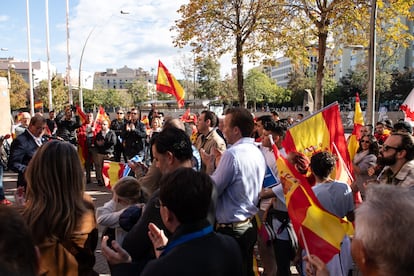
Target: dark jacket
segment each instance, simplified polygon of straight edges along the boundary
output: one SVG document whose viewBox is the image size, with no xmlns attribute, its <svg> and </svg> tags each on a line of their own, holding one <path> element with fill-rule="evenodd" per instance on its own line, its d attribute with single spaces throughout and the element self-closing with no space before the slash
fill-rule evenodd
<svg viewBox="0 0 414 276">
<path fill-rule="evenodd" d="M 95 141 L 95 147 L 98 153 L 101 154 L 106 154 L 113 155 L 114 150 L 114 146 L 116 143 L 116 138 L 117 140 L 115 133 L 111 130 L 109 130 L 105 137 L 103 135 L 101 130 L 96 136 Z M 101 146 L 100 147 L 97 143 L 97 141 L 104 140 L 104 144 Z"/>
<path fill-rule="evenodd" d="M 72 120 L 66 120 L 64 116 L 64 113 L 60 112 L 55 119 L 55 120 L 57 127 L 56 136 L 60 137 L 64 140 L 69 142 L 75 145 L 77 145 L 76 129 L 77 129 L 81 126 L 80 117 L 76 115 L 75 120 L 71 119 Z"/>
<path fill-rule="evenodd" d="M 159 201 L 159 190 L 156 190 L 145 206 L 144 211 L 138 221 L 125 237 L 122 246 L 130 254 L 133 263 L 114 265 L 111 272 L 113 276 L 139 275 L 147 263 L 151 260 L 155 258 L 155 256 L 152 243 L 148 236 L 148 224 L 151 222 L 155 224 L 158 228 L 163 229 L 168 238 L 170 234 L 166 229 L 163 223 L 160 215 L 158 203 Z"/>
<path fill-rule="evenodd" d="M 26 182 L 24 179 L 24 173 L 28 164 L 39 147 L 31 135 L 27 128 L 26 131 L 21 134 L 14 139 L 11 145 L 9 159 L 8 163 L 8 167 L 15 172 L 18 173 L 18 177 L 17 186 L 26 186 Z M 46 141 L 43 138 L 42 142 Z"/>
<path fill-rule="evenodd" d="M 125 154 L 128 159 L 130 159 L 136 155 L 144 155 L 144 138 L 146 138 L 146 128 L 144 124 L 139 121 L 136 121 L 134 125 L 135 125 L 135 129 L 127 132 L 126 128 L 127 124 L 125 124 L 124 129 L 122 136 L 124 144 L 124 148 Z"/>
<path fill-rule="evenodd" d="M 242 275 L 242 261 L 240 249 L 235 239 L 229 236 L 213 232 L 211 232 L 203 236 L 188 240 L 175 246 L 169 251 L 161 255 L 159 259 L 154 260 L 148 263 L 141 275 L 141 276 L 182 275 L 217 276 L 227 276 L 232 275 L 237 276 Z M 191 224 L 184 224 L 179 226 L 174 234 L 169 240 L 167 247 L 172 243 L 176 242 L 185 235 L 188 235 L 204 229 L 210 225 L 207 220 Z"/>
</svg>

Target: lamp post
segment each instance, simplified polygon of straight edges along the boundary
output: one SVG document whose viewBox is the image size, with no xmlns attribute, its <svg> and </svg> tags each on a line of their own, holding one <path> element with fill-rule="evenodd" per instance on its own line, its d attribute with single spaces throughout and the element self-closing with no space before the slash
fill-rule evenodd
<svg viewBox="0 0 414 276">
<path fill-rule="evenodd" d="M 189 44 L 191 45 L 190 46 L 194 48 L 193 51 L 193 96 L 195 100 L 196 92 L 196 55 L 195 57 L 196 51 L 196 47 L 200 46 L 197 43 L 193 42 Z"/>
<path fill-rule="evenodd" d="M 376 28 L 377 6 L 377 0 L 371 0 L 371 7 L 370 28 L 370 40 L 368 52 L 368 72 L 369 78 L 367 92 L 367 111 L 366 109 L 367 117 L 367 124 L 375 124 L 375 89 L 376 67 Z"/>
<path fill-rule="evenodd" d="M 82 67 L 83 57 L 88 41 L 96 27 L 95 25 L 89 33 L 83 46 L 80 58 L 79 69 L 78 75 L 79 89 L 79 102 L 81 110 L 83 111 L 83 97 L 82 78 Z"/>
<path fill-rule="evenodd" d="M 79 104 L 82 111 L 83 111 L 83 97 L 82 78 L 82 68 L 83 56 L 88 42 L 91 36 L 98 25 L 95 25 L 91 30 L 88 35 L 82 48 L 79 65 L 78 79 L 79 93 Z M 129 14 L 129 12 L 125 12 L 121 10 L 120 13 L 121 15 Z M 113 14 L 109 17 L 108 21 L 109 20 L 112 18 Z"/>
<path fill-rule="evenodd" d="M 31 52 L 31 44 L 30 25 L 30 21 L 29 4 L 29 0 L 26 0 L 26 11 L 27 31 L 27 38 L 28 58 L 28 74 L 29 84 L 30 104 L 30 112 L 33 117 L 34 114 L 34 98 L 32 74 L 33 73 L 32 69 Z"/>
</svg>

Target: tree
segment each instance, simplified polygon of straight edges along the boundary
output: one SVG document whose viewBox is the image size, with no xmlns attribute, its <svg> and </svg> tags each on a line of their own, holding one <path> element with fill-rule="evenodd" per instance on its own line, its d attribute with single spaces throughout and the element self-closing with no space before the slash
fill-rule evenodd
<svg viewBox="0 0 414 276">
<path fill-rule="evenodd" d="M 289 14 L 285 19 L 285 24 L 281 24 L 281 32 L 288 34 L 288 39 L 278 43 L 284 44 L 286 54 L 294 60 L 304 63 L 308 62 L 305 54 L 309 48 L 315 48 L 318 52 L 318 63 L 316 76 L 315 93 L 315 104 L 316 109 L 320 109 L 323 105 L 323 87 L 322 83 L 325 72 L 325 59 L 328 42 L 328 38 L 333 38 L 335 45 L 340 45 L 361 44 L 367 47 L 369 39 L 369 26 L 370 0 L 314 0 L 310 1 L 300 0 L 280 0 L 281 4 Z M 392 49 L 395 49 L 398 44 L 405 47 L 409 45 L 412 36 L 408 31 L 407 27 L 401 22 L 400 17 L 406 17 L 411 20 L 413 16 L 410 11 L 414 2 L 413 0 L 399 0 L 386 2 L 382 0 L 378 0 L 377 35 L 384 38 L 388 42 L 387 47 L 384 51 L 392 55 Z"/>
<path fill-rule="evenodd" d="M 215 60 L 211 57 L 208 57 L 201 60 L 198 64 L 198 70 L 197 68 L 198 76 L 198 80 L 199 86 L 195 93 L 198 98 L 203 98 L 212 99 L 218 96 L 220 92 L 220 87 L 221 83 L 220 78 L 220 64 Z"/>
<path fill-rule="evenodd" d="M 394 96 L 398 99 L 402 99 L 404 100 L 409 94 L 413 88 L 414 86 L 414 69 L 412 68 L 405 68 L 405 69 L 401 71 L 395 70 L 392 74 L 393 79 L 392 81 L 391 90 L 391 94 L 396 95 Z"/>
<path fill-rule="evenodd" d="M 144 101 L 148 101 L 149 100 L 148 93 L 149 89 L 148 87 L 148 83 L 144 80 L 136 80 L 132 82 L 134 83 L 129 84 L 128 88 L 128 92 L 132 97 L 134 104 L 135 105 Z"/>
<path fill-rule="evenodd" d="M 53 105 L 52 105 L 55 110 L 63 110 L 64 106 L 68 103 L 68 92 L 67 87 L 65 87 L 63 78 L 58 76 L 54 76 L 51 81 L 52 87 L 52 101 Z M 39 85 L 35 90 L 35 100 L 39 100 L 42 101 L 44 107 L 49 107 L 49 99 L 48 84 L 47 80 L 42 80 Z"/>
<path fill-rule="evenodd" d="M 226 105 L 233 106 L 233 102 L 238 100 L 237 99 L 237 80 L 228 75 L 226 75 L 223 81 L 222 79 L 221 86 L 220 101 L 221 102 Z"/>
<path fill-rule="evenodd" d="M 270 56 L 274 54 L 274 40 L 279 34 L 277 27 L 280 21 L 285 16 L 280 13 L 284 10 L 278 8 L 277 1 L 273 0 L 248 1 L 242 0 L 213 0 L 209 1 L 197 0 L 191 0 L 188 4 L 182 5 L 178 11 L 183 17 L 176 21 L 176 25 L 172 29 L 178 33 L 174 40 L 176 46 L 182 47 L 188 44 L 193 45 L 195 53 L 205 52 L 217 58 L 221 57 L 224 53 L 233 52 L 236 61 L 237 71 L 237 84 L 239 105 L 246 106 L 243 82 L 244 77 L 243 72 L 244 57 L 248 57 L 252 61 L 258 60 L 258 53 Z"/>
<path fill-rule="evenodd" d="M 313 79 L 305 76 L 306 75 L 302 72 L 297 70 L 293 70 L 289 75 L 289 80 L 287 88 L 291 91 L 292 91 L 291 98 L 291 103 L 289 103 L 293 106 L 301 106 L 303 103 L 305 89 L 310 89 L 314 91 L 312 88 L 314 88 L 314 77 Z"/>
<path fill-rule="evenodd" d="M 279 104 L 290 101 L 290 92 L 287 90 L 277 86 L 275 82 L 268 77 L 268 76 L 258 69 L 252 69 L 248 71 L 248 73 L 245 82 L 246 93 L 248 101 L 253 103 L 253 106 L 256 111 L 256 102 L 265 103 L 272 103 Z"/>
<path fill-rule="evenodd" d="M 10 69 L 10 101 L 11 109 L 14 110 L 25 108 L 27 108 L 28 99 L 27 94 L 29 87 L 28 83 L 26 83 L 21 74 L 16 73 L 15 69 Z M 8 75 L 7 71 L 0 71 L 0 76 L 3 77 L 8 77 Z"/>
</svg>

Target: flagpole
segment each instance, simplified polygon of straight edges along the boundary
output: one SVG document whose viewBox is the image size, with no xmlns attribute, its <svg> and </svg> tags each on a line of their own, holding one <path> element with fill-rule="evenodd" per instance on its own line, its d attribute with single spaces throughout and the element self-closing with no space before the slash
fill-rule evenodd
<svg viewBox="0 0 414 276">
<path fill-rule="evenodd" d="M 48 96 L 49 104 L 48 106 L 49 112 L 53 109 L 52 96 L 52 88 L 51 79 L 50 60 L 50 44 L 49 25 L 49 17 L 48 0 L 45 0 L 45 6 L 46 26 L 46 41 L 47 61 L 47 65 L 48 85 Z"/>
<path fill-rule="evenodd" d="M 34 100 L 33 81 L 32 63 L 31 58 L 31 37 L 30 32 L 31 34 L 30 27 L 30 17 L 29 4 L 29 0 L 26 0 L 26 10 L 27 30 L 27 39 L 28 59 L 28 75 L 29 83 L 30 103 L 30 112 L 33 117 L 34 113 Z"/>
<path fill-rule="evenodd" d="M 334 102 L 311 114 L 303 118 L 301 121 L 294 124 L 288 127 L 287 129 L 289 129 L 304 121 L 317 115 L 321 112 L 323 112 L 323 111 L 328 109 L 335 105 L 338 105 L 338 102 L 336 101 Z"/>
<path fill-rule="evenodd" d="M 351 173 L 350 172 L 348 167 L 347 167 L 345 162 L 342 156 L 339 151 L 339 150 L 334 142 L 332 142 L 332 144 L 335 150 L 338 157 L 344 165 L 345 171 L 346 169 L 347 174 L 351 181 L 352 183 L 354 180 L 354 178 L 353 178 Z"/>
<path fill-rule="evenodd" d="M 70 54 L 70 41 L 69 22 L 69 0 L 66 0 L 66 24 L 67 44 L 67 82 L 69 95 L 68 96 L 70 105 L 71 104 L 73 104 L 73 98 L 71 80 L 71 73 Z"/>
</svg>

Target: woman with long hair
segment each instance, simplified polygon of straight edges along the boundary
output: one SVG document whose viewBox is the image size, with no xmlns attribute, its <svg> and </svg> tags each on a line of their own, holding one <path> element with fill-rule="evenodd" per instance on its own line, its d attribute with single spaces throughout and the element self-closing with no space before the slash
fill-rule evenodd
<svg viewBox="0 0 414 276">
<path fill-rule="evenodd" d="M 364 184 L 367 180 L 371 178 L 368 173 L 368 169 L 376 166 L 377 157 L 379 152 L 379 147 L 378 143 L 376 139 L 373 135 L 363 135 L 359 141 L 359 147 L 355 156 L 353 160 L 353 170 L 355 175 L 355 179 L 351 186 L 352 190 L 355 192 L 359 191 L 363 200 L 365 197 L 365 189 Z"/>
<path fill-rule="evenodd" d="M 35 244 L 39 247 L 41 255 L 40 269 L 41 275 L 98 275 L 92 270 L 95 262 L 94 251 L 97 244 L 98 234 L 94 212 L 94 206 L 91 198 L 84 193 L 85 187 L 83 169 L 75 147 L 69 143 L 53 140 L 40 147 L 26 169 L 25 176 L 27 183 L 26 200 L 23 210 L 23 215 L 32 233 Z"/>
</svg>

